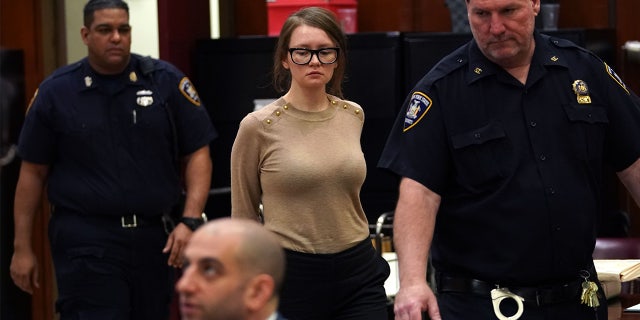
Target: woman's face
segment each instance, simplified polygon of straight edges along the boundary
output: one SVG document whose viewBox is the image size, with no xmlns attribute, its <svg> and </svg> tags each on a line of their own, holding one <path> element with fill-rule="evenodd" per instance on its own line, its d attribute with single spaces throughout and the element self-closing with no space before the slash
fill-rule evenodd
<svg viewBox="0 0 640 320">
<path fill-rule="evenodd" d="M 292 60 L 291 55 L 288 51 L 286 57 L 282 62 L 284 68 L 290 70 L 292 81 L 292 86 L 296 87 L 300 87 L 304 89 L 321 88 L 324 90 L 326 84 L 330 81 L 337 66 L 337 62 L 330 64 L 324 64 L 319 61 L 317 55 L 312 55 L 311 60 L 308 64 L 303 65 L 295 64 Z M 301 25 L 292 32 L 289 45 L 289 48 L 302 48 L 316 50 L 323 48 L 334 48 L 336 45 L 324 30 L 306 25 Z"/>
</svg>

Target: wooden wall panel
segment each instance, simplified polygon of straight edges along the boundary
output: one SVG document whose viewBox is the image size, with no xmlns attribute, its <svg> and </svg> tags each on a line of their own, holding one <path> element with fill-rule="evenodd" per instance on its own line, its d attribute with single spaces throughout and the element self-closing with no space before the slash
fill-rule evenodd
<svg viewBox="0 0 640 320">
<path fill-rule="evenodd" d="M 221 6 L 224 1 L 228 7 L 236 13 L 232 29 L 225 34 L 250 35 L 267 35 L 268 31 L 268 13 L 266 1 L 262 0 L 221 0 Z"/>
<path fill-rule="evenodd" d="M 197 39 L 210 39 L 210 13 L 208 0 L 190 0 L 188 7 L 183 1 L 163 0 L 158 0 L 159 46 L 161 58 L 172 63 L 187 75 L 192 77 L 191 62 Z"/>
<path fill-rule="evenodd" d="M 40 15 L 41 5 L 39 0 L 7 1 L 0 1 L 0 19 L 1 23 L 0 34 L 0 46 L 12 49 L 22 49 L 24 53 L 25 67 L 25 91 L 27 96 L 25 101 L 29 101 L 44 76 L 44 68 L 42 60 L 42 39 Z"/>
<path fill-rule="evenodd" d="M 413 31 L 424 32 L 450 32 L 452 24 L 451 19 L 450 12 L 444 0 L 414 0 L 413 10 L 411 9 L 413 16 Z"/>
<path fill-rule="evenodd" d="M 412 10 L 414 2 L 419 0 L 358 0 L 357 8 L 358 20 L 358 32 L 375 32 L 398 31 L 412 31 L 414 28 Z"/>
<path fill-rule="evenodd" d="M 621 70 L 618 70 L 628 86 L 632 88 L 636 93 L 640 93 L 640 63 L 630 61 L 623 57 L 624 52 L 620 49 L 626 41 L 634 40 L 636 41 L 640 41 L 640 28 L 638 25 L 638 19 L 637 14 L 640 13 L 640 1 L 636 0 L 617 0 L 617 11 L 616 16 L 617 20 L 616 27 L 618 55 L 620 59 Z"/>
<path fill-rule="evenodd" d="M 45 78 L 45 65 L 44 61 L 45 49 L 43 42 L 43 21 L 48 20 L 42 18 L 43 7 L 42 0 L 4 1 L 0 2 L 0 46 L 7 48 L 23 50 L 24 55 L 25 83 L 25 101 L 29 101 L 39 84 Z M 34 222 L 33 239 L 33 247 L 40 266 L 39 272 L 40 288 L 35 290 L 32 296 L 32 319 L 55 319 L 54 313 L 55 287 L 52 262 L 47 235 L 48 209 L 45 203 L 42 211 L 37 216 Z M 55 28 L 46 27 L 50 31 Z"/>
<path fill-rule="evenodd" d="M 612 22 L 609 19 L 609 13 L 612 9 L 609 4 L 611 0 L 560 0 L 560 12 L 558 24 L 559 28 L 592 28 L 597 29 L 610 27 Z"/>
<path fill-rule="evenodd" d="M 451 30 L 450 16 L 444 0 L 357 0 L 358 19 L 358 32 L 376 32 L 399 31 L 405 32 L 422 31 L 445 32 Z M 251 0 L 220 0 L 221 20 L 221 37 L 227 37 L 251 35 L 266 35 L 268 28 L 268 10 L 266 2 Z"/>
</svg>

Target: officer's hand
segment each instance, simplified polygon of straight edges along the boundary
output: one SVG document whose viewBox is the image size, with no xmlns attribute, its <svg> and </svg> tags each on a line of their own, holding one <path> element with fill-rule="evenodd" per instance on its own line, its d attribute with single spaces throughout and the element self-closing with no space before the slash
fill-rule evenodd
<svg viewBox="0 0 640 320">
<path fill-rule="evenodd" d="M 38 265 L 36 257 L 32 250 L 16 250 L 13 255 L 10 267 L 10 274 L 13 281 L 20 289 L 30 294 L 33 294 L 33 287 L 39 288 L 39 279 Z"/>
<path fill-rule="evenodd" d="M 191 236 L 192 232 L 187 226 L 182 223 L 178 223 L 174 229 L 169 236 L 166 244 L 163 249 L 163 253 L 167 253 L 170 252 L 168 263 L 171 266 L 178 268 L 182 267 L 182 262 L 183 250 Z"/>
<path fill-rule="evenodd" d="M 422 320 L 422 311 L 428 311 L 429 319 L 436 320 L 441 320 L 439 309 L 435 295 L 428 285 L 426 281 L 407 287 L 401 287 L 396 295 L 394 305 L 395 320 Z"/>
</svg>

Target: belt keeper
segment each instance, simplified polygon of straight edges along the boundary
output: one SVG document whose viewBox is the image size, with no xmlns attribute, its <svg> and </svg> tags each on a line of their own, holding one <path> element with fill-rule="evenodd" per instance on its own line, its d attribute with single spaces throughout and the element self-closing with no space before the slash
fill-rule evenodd
<svg viewBox="0 0 640 320">
<path fill-rule="evenodd" d="M 132 217 L 133 219 L 133 223 L 129 223 L 125 222 L 125 216 L 121 216 L 121 224 L 122 228 L 136 228 L 137 226 L 137 218 L 135 214 L 133 214 Z"/>
</svg>

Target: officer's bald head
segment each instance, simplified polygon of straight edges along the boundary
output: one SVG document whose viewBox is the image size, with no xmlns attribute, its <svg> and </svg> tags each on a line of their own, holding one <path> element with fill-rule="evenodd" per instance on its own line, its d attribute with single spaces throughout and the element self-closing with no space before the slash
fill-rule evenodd
<svg viewBox="0 0 640 320">
<path fill-rule="evenodd" d="M 197 237 L 201 234 L 207 234 L 217 237 L 237 237 L 239 241 L 235 255 L 238 264 L 248 276 L 260 274 L 268 274 L 273 278 L 275 287 L 273 295 L 277 296 L 282 285 L 285 268 L 285 261 L 284 252 L 275 235 L 261 224 L 256 221 L 247 219 L 227 218 L 222 218 L 211 221 L 207 223 L 194 232 L 193 237 Z M 211 243 L 213 247 L 217 243 Z"/>
</svg>

